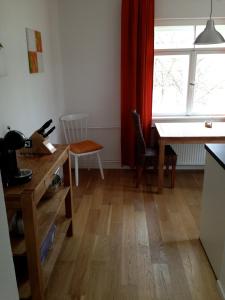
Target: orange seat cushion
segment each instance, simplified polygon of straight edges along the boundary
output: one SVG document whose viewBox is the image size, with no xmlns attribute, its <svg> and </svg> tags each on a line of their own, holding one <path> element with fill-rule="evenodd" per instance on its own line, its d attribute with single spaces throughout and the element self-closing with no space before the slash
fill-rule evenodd
<svg viewBox="0 0 225 300">
<path fill-rule="evenodd" d="M 80 154 L 90 152 L 99 150 L 103 149 L 103 146 L 94 142 L 94 141 L 89 140 L 85 140 L 83 141 L 78 143 L 70 144 L 70 151 L 76 153 L 76 154 Z"/>
</svg>

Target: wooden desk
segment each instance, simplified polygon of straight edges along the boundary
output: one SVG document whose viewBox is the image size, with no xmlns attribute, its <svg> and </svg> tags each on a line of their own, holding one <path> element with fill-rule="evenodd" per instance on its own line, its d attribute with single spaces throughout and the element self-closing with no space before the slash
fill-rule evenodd
<svg viewBox="0 0 225 300">
<path fill-rule="evenodd" d="M 33 300 L 45 300 L 45 292 L 56 261 L 64 242 L 65 236 L 73 236 L 73 209 L 71 179 L 71 171 L 69 150 L 69 146 L 63 145 L 58 145 L 54 154 L 38 156 L 22 156 L 18 157 L 18 161 L 19 167 L 31 169 L 33 173 L 32 180 L 24 184 L 12 187 L 5 188 L 4 192 L 9 221 L 10 216 L 9 212 L 16 210 L 21 210 L 24 224 L 24 237 L 19 238 L 11 237 L 11 245 L 13 254 L 21 263 L 21 271 L 26 270 L 25 257 L 27 260 L 28 270 L 27 274 L 17 274 L 17 278 L 19 293 L 21 299 L 26 299 L 31 296 Z M 43 196 L 52 180 L 54 172 L 61 166 L 63 169 L 63 184 L 55 194 L 48 200 L 44 199 Z M 44 263 L 41 263 L 40 252 L 41 246 L 53 224 L 57 226 L 53 247 L 49 253 Z"/>
<path fill-rule="evenodd" d="M 157 129 L 159 136 L 159 151 L 158 174 L 158 193 L 162 192 L 163 187 L 164 169 L 163 171 L 164 161 L 164 149 L 166 144 L 193 144 L 216 143 L 225 143 L 225 122 L 212 122 L 212 128 L 206 128 L 204 122 L 188 122 L 186 123 L 156 123 L 155 125 Z"/>
</svg>

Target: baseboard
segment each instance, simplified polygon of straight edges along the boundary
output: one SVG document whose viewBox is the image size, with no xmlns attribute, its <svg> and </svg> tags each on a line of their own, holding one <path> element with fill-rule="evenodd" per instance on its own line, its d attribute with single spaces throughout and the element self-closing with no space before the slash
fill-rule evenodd
<svg viewBox="0 0 225 300">
<path fill-rule="evenodd" d="M 107 160 L 103 160 L 102 163 L 104 169 L 121 169 L 121 162 L 119 161 Z M 88 168 L 88 167 L 92 169 L 97 169 L 98 167 L 98 163 L 94 160 L 90 160 L 92 161 L 80 161 L 79 164 L 79 168 L 84 168 L 84 169 Z"/>
<path fill-rule="evenodd" d="M 225 300 L 225 292 L 220 281 L 218 280 L 217 279 L 217 284 L 219 292 L 223 300 Z"/>
<path fill-rule="evenodd" d="M 104 169 L 130 169 L 130 168 L 125 166 L 121 166 L 121 162 L 116 160 L 103 160 L 102 163 Z M 79 165 L 80 168 L 88 168 L 88 167 L 93 169 L 98 168 L 98 165 L 95 159 L 89 160 L 91 161 L 80 160 Z M 177 165 L 177 170 L 204 170 L 205 166 L 203 165 Z"/>
<path fill-rule="evenodd" d="M 121 162 L 119 161 L 111 161 L 107 160 L 109 161 L 103 161 L 103 167 L 106 169 L 119 169 L 123 168 L 121 166 Z"/>
<path fill-rule="evenodd" d="M 177 165 L 176 168 L 178 170 L 203 170 L 205 169 L 205 165 Z"/>
</svg>

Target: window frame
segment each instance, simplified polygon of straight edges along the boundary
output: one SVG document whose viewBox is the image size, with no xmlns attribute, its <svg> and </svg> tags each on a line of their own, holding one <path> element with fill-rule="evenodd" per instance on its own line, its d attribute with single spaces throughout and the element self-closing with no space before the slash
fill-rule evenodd
<svg viewBox="0 0 225 300">
<path fill-rule="evenodd" d="M 187 88 L 186 107 L 186 111 L 184 115 L 178 114 L 164 114 L 154 113 L 153 118 L 159 121 L 165 119 L 170 120 L 174 120 L 178 119 L 183 121 L 196 119 L 195 120 L 207 119 L 218 120 L 225 120 L 225 114 L 215 114 L 211 115 L 209 114 L 205 114 L 193 113 L 192 110 L 194 98 L 194 91 L 197 57 L 200 54 L 225 54 L 225 44 L 224 47 L 216 48 L 208 47 L 202 48 L 198 48 L 193 45 L 193 48 L 161 49 L 154 49 L 154 56 L 179 55 L 189 55 L 189 64 Z M 155 26 L 163 27 L 164 26 L 188 26 L 186 25 L 195 26 L 201 25 L 205 24 L 204 21 L 196 23 L 196 19 L 192 24 L 192 21 L 186 22 L 172 22 L 172 24 L 170 19 L 169 25 L 167 21 L 162 24 L 160 22 L 155 21 Z M 216 25 L 225 25 L 225 19 L 221 19 L 224 20 Z M 195 30 L 196 33 L 196 26 Z"/>
</svg>

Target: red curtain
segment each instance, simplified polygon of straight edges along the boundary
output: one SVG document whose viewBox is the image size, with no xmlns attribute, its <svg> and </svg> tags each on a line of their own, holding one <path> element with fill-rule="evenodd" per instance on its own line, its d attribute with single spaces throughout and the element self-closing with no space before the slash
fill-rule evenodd
<svg viewBox="0 0 225 300">
<path fill-rule="evenodd" d="M 122 12 L 121 35 L 121 141 L 122 165 L 134 166 L 135 162 L 135 135 L 131 111 L 132 112 L 135 108 L 140 114 L 144 136 L 147 144 L 150 138 L 150 131 L 152 116 L 152 98 L 153 76 L 154 52 L 154 0 L 122 0 Z"/>
</svg>

